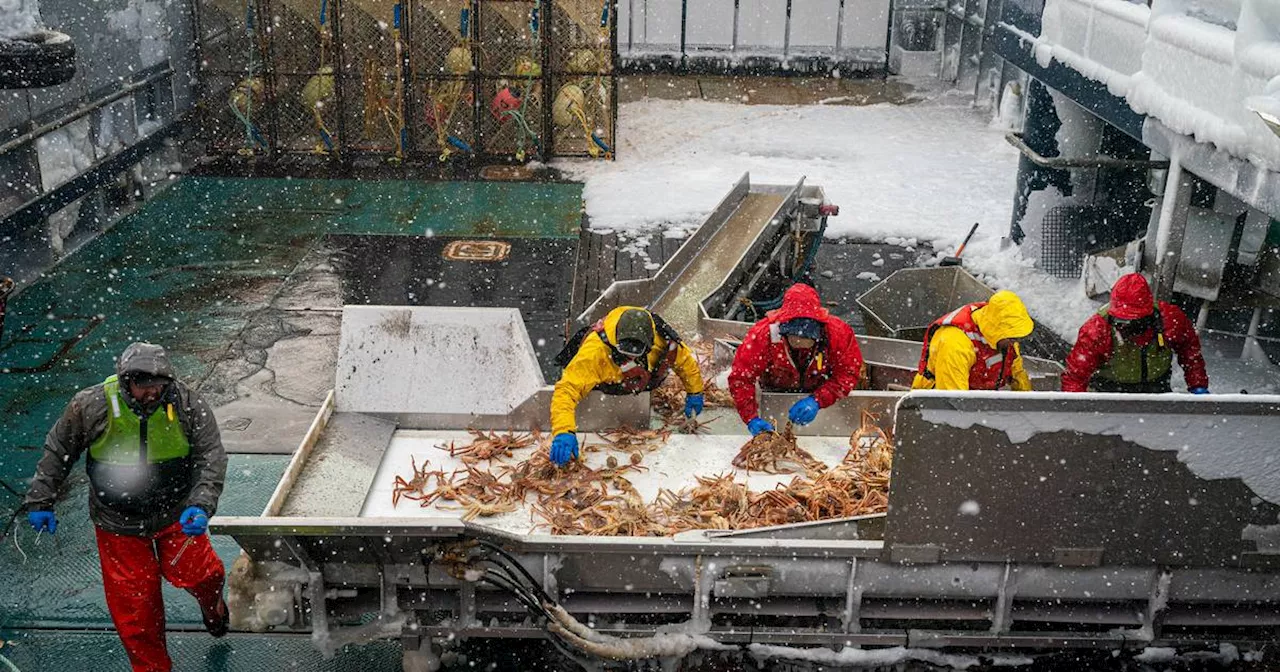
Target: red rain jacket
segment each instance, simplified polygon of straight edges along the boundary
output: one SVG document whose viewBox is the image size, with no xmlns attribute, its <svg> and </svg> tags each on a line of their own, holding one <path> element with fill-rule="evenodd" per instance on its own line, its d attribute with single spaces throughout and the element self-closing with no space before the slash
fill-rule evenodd
<svg viewBox="0 0 1280 672">
<path fill-rule="evenodd" d="M 821 408 L 826 408 L 845 396 L 857 386 L 861 375 L 863 360 L 854 332 L 850 326 L 822 307 L 818 292 L 808 285 L 797 283 L 787 290 L 781 308 L 771 312 L 750 329 L 735 356 L 729 378 L 729 388 L 744 424 L 757 417 L 759 409 L 756 394 L 757 380 L 765 390 L 776 391 L 798 390 L 812 393 Z M 825 334 L 803 375 L 798 371 L 785 338 L 778 332 L 778 325 L 798 317 L 807 317 L 823 322 Z"/>
<path fill-rule="evenodd" d="M 1105 317 L 1096 313 L 1084 323 L 1079 331 L 1077 341 L 1067 359 L 1061 390 L 1068 392 L 1086 392 L 1091 378 L 1111 358 L 1113 351 L 1113 329 Z M 1208 387 L 1208 378 L 1199 340 L 1192 323 L 1181 309 L 1167 302 L 1158 302 L 1166 345 L 1173 350 L 1184 372 L 1187 389 Z M 1122 277 L 1113 288 L 1108 311 L 1119 318 L 1132 319 L 1150 314 L 1156 305 L 1149 286 L 1140 274 L 1131 274 Z M 1149 345 L 1156 335 L 1154 329 L 1131 340 L 1138 347 Z"/>
</svg>

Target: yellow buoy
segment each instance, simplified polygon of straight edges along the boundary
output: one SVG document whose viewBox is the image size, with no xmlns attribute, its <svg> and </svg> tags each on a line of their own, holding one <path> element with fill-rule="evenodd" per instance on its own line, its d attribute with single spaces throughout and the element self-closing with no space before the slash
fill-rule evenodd
<svg viewBox="0 0 1280 672">
<path fill-rule="evenodd" d="M 306 107 L 312 110 L 325 107 L 333 98 L 335 94 L 335 81 L 332 66 L 323 66 L 308 80 L 301 93 L 301 99 Z"/>
<path fill-rule="evenodd" d="M 566 64 L 566 68 L 567 72 L 581 74 L 592 73 L 596 72 L 597 68 L 595 55 L 591 50 L 580 49 L 572 52 Z"/>
<path fill-rule="evenodd" d="M 518 58 L 515 66 L 514 74 L 519 77 L 526 77 L 533 78 L 540 77 L 542 73 L 540 64 L 529 57 L 523 57 Z"/>
<path fill-rule="evenodd" d="M 232 90 L 229 96 L 232 107 L 242 115 L 248 116 L 252 109 L 261 107 L 264 90 L 263 80 L 256 77 L 242 79 Z"/>
<path fill-rule="evenodd" d="M 472 57 L 469 48 L 460 46 L 451 49 L 447 55 L 446 60 L 446 68 L 451 74 L 458 75 L 465 75 L 470 73 L 472 68 Z"/>
<path fill-rule="evenodd" d="M 566 84 L 559 89 L 553 103 L 553 122 L 559 126 L 569 126 L 577 123 L 578 116 L 573 113 L 575 109 L 580 113 L 584 112 L 585 98 L 584 93 L 580 87 L 574 84 Z"/>
</svg>

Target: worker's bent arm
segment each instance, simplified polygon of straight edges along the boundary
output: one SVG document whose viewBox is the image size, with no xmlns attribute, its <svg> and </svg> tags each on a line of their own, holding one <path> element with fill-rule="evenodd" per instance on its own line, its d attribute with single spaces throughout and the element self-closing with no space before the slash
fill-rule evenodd
<svg viewBox="0 0 1280 672">
<path fill-rule="evenodd" d="M 198 506 L 211 516 L 215 513 L 225 482 L 227 459 L 216 420 L 211 408 L 197 393 L 189 390 L 184 415 L 184 428 L 188 436 L 191 452 L 195 482 L 187 501 L 187 506 Z"/>
<path fill-rule="evenodd" d="M 1025 369 L 1023 356 L 1022 358 L 1019 345 L 1014 345 L 1014 351 L 1015 353 L 1010 372 L 1011 376 L 1011 388 L 1015 391 L 1031 391 L 1031 386 L 1028 374 Z"/>
<path fill-rule="evenodd" d="M 1181 309 L 1171 304 L 1161 304 L 1162 319 L 1165 323 L 1166 338 L 1177 356 L 1179 365 L 1183 370 L 1187 389 L 1208 388 L 1209 380 L 1199 338 L 1191 321 Z"/>
<path fill-rule="evenodd" d="M 757 384 L 769 361 L 769 339 L 767 328 L 752 328 L 736 351 L 728 379 L 729 390 L 734 400 L 736 409 L 744 423 L 748 423 L 758 415 Z"/>
<path fill-rule="evenodd" d="M 970 372 L 976 361 L 976 355 L 973 344 L 962 330 L 954 327 L 943 327 L 936 332 L 931 341 L 930 353 L 928 363 L 929 368 L 934 374 L 934 390 L 969 390 Z"/>
<path fill-rule="evenodd" d="M 553 434 L 570 433 L 576 432 L 576 408 L 589 392 L 599 384 L 608 382 L 601 373 L 596 358 L 585 343 L 579 352 L 564 370 L 560 379 L 556 384 L 551 403 L 551 421 Z"/>
<path fill-rule="evenodd" d="M 846 397 L 857 386 L 861 372 L 863 360 L 858 343 L 850 329 L 847 339 L 841 339 L 845 342 L 833 345 L 831 349 L 832 363 L 832 377 L 814 391 L 813 396 L 821 408 L 827 408 L 840 399 Z"/>
<path fill-rule="evenodd" d="M 95 437 L 89 436 L 92 426 L 103 426 L 105 422 L 106 403 L 93 404 L 93 395 L 103 395 L 101 386 L 82 391 L 73 397 L 58 420 L 46 436 L 43 455 L 39 461 L 25 500 L 28 510 L 52 510 L 57 494 L 70 470 Z M 97 419 L 87 416 L 100 409 L 102 417 Z"/>
<path fill-rule="evenodd" d="M 1077 340 L 1066 360 L 1066 367 L 1061 380 L 1061 390 L 1065 392 L 1086 392 L 1091 379 L 1106 360 L 1112 349 L 1110 326 L 1100 315 L 1093 315 L 1083 324 L 1078 332 Z"/>
<path fill-rule="evenodd" d="M 690 348 L 682 342 L 678 348 L 674 366 L 687 394 L 701 394 L 704 390 L 704 382 L 697 362 Z"/>
</svg>

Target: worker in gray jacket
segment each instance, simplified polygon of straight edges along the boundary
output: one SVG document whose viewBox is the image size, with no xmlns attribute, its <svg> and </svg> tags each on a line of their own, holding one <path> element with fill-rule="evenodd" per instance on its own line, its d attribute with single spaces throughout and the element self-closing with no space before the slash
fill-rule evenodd
<svg viewBox="0 0 1280 672">
<path fill-rule="evenodd" d="M 90 516 L 95 525 L 107 605 L 135 672 L 170 672 L 172 665 L 166 647 L 161 577 L 192 594 L 200 605 L 206 629 L 217 638 L 228 630 L 228 608 L 223 598 L 224 570 L 207 537 L 208 518 L 214 514 L 225 480 L 226 458 L 213 412 L 197 393 L 176 379 L 170 359 L 162 346 L 135 342 L 121 354 L 114 376 L 75 395 L 45 439 L 44 452 L 26 497 L 29 522 L 38 533 L 56 533 L 54 506 L 57 494 L 74 463 L 86 452 L 86 469 L 91 484 Z"/>
</svg>

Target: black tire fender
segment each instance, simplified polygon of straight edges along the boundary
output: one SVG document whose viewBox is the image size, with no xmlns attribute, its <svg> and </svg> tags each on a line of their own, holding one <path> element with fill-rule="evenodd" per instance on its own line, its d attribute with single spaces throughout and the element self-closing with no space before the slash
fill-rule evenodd
<svg viewBox="0 0 1280 672">
<path fill-rule="evenodd" d="M 30 35 L 16 38 L 0 38 L 0 89 L 42 88 L 67 82 L 74 76 L 76 69 L 76 49 L 70 37 L 64 33 L 46 29 L 39 29 Z"/>
</svg>

